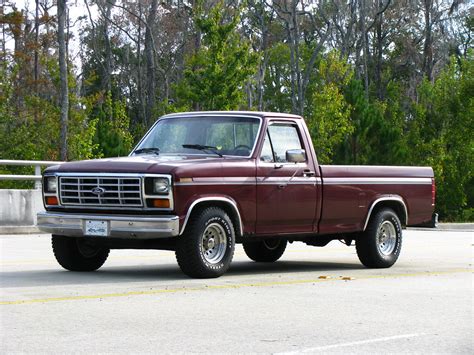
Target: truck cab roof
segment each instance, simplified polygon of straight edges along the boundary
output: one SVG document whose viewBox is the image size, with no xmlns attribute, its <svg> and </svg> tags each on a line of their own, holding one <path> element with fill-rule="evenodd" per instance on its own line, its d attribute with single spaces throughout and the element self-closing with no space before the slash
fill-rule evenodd
<svg viewBox="0 0 474 355">
<path fill-rule="evenodd" d="M 214 115 L 225 116 L 240 116 L 238 115 L 247 116 L 251 116 L 263 118 L 268 117 L 274 117 L 296 119 L 302 119 L 302 117 L 298 115 L 291 114 L 285 113 L 271 112 L 249 111 L 195 111 L 191 112 L 186 112 L 167 114 L 160 118 L 175 118 L 182 117 Z"/>
</svg>

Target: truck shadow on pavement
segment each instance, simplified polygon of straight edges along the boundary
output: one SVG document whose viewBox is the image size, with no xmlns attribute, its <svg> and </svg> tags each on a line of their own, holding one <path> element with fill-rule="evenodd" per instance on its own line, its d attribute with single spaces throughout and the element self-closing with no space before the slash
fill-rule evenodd
<svg viewBox="0 0 474 355">
<path fill-rule="evenodd" d="M 51 286 L 74 285 L 101 284 L 144 282 L 192 281 L 192 279 L 183 274 L 176 264 L 146 265 L 109 266 L 105 264 L 100 270 L 93 272 L 69 272 L 58 267 L 53 269 L 14 271 L 3 271 L 1 275 L 0 288 L 19 287 Z M 274 263 L 257 263 L 249 261 L 234 261 L 225 275 L 213 281 L 220 280 L 224 281 L 228 278 L 239 277 L 239 282 L 246 282 L 245 276 L 267 275 L 270 277 L 276 274 L 303 273 L 307 278 L 310 273 L 315 279 L 325 272 L 355 270 L 365 269 L 362 265 L 355 263 L 316 262 L 308 261 L 281 261 Z"/>
</svg>

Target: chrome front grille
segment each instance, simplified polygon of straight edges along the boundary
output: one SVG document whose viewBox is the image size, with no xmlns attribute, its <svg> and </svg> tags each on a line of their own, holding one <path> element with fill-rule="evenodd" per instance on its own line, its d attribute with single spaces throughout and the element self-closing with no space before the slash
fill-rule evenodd
<svg viewBox="0 0 474 355">
<path fill-rule="evenodd" d="M 101 207 L 139 207 L 143 206 L 142 198 L 141 177 L 122 177 L 80 176 L 59 176 L 59 183 L 60 200 L 62 205 Z"/>
</svg>

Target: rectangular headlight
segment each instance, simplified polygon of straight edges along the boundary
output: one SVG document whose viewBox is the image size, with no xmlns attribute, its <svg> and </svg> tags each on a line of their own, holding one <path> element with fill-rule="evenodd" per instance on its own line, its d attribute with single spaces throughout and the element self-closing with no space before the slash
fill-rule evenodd
<svg viewBox="0 0 474 355">
<path fill-rule="evenodd" d="M 50 193 L 56 193 L 57 189 L 57 181 L 56 177 L 52 176 L 54 177 L 46 177 L 45 180 L 45 192 Z"/>
<path fill-rule="evenodd" d="M 168 194 L 170 189 L 169 181 L 167 178 L 163 178 L 159 177 L 160 178 L 153 178 L 153 193 L 156 194 Z"/>
</svg>

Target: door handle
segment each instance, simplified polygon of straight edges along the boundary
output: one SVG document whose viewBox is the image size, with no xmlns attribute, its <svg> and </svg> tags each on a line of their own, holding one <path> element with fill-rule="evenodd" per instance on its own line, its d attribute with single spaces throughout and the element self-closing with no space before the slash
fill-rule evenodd
<svg viewBox="0 0 474 355">
<path fill-rule="evenodd" d="M 307 169 L 303 171 L 303 176 L 306 177 L 311 177 L 315 176 L 315 172 L 308 169 Z"/>
</svg>

